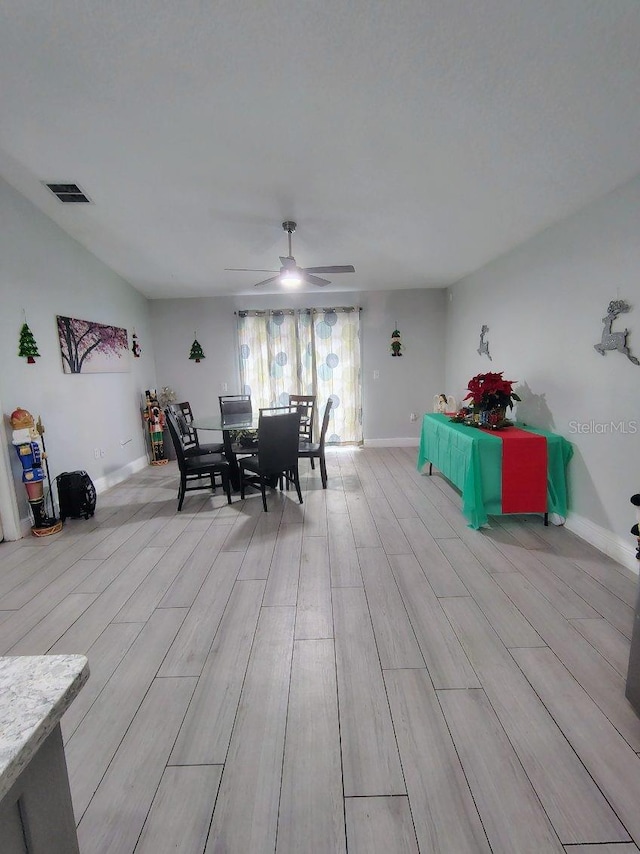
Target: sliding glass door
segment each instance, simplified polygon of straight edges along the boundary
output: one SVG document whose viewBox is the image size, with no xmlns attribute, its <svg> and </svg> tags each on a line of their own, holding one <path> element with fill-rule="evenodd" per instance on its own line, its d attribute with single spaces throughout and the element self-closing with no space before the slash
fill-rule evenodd
<svg viewBox="0 0 640 854">
<path fill-rule="evenodd" d="M 361 414 L 360 339 L 359 309 L 355 308 L 318 309 L 263 311 L 242 311 L 238 313 L 238 334 L 240 373 L 243 393 L 251 393 L 255 407 L 276 405 L 288 402 L 288 394 L 315 394 L 317 399 L 317 412 L 321 418 L 328 397 L 333 399 L 332 414 L 326 440 L 333 443 L 360 443 L 362 439 Z"/>
</svg>

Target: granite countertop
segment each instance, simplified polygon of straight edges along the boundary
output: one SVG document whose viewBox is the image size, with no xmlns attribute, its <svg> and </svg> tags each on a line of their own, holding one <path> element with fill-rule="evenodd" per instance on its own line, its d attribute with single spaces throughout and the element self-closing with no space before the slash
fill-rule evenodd
<svg viewBox="0 0 640 854">
<path fill-rule="evenodd" d="M 5 795 L 60 719 L 89 677 L 89 665 L 86 657 L 82 655 L 42 655 L 30 656 L 0 657 L 0 800 Z"/>
</svg>

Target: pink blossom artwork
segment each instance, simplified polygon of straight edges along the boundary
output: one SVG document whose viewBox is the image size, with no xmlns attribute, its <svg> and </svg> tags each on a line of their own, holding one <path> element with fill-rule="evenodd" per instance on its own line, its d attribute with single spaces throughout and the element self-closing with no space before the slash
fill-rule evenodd
<svg viewBox="0 0 640 854">
<path fill-rule="evenodd" d="M 58 315 L 57 320 L 60 347 L 64 373 L 70 374 L 108 372 L 128 372 L 130 368 L 127 334 L 127 329 Z"/>
</svg>

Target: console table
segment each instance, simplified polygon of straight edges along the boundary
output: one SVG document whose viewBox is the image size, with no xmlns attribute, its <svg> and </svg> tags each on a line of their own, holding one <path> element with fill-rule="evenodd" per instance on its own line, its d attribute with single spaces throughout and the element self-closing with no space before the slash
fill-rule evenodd
<svg viewBox="0 0 640 854">
<path fill-rule="evenodd" d="M 3 854 L 78 854 L 78 844 L 59 720 L 88 678 L 89 669 L 86 657 L 81 655 L 43 655 L 0 658 L 0 849 Z"/>
<path fill-rule="evenodd" d="M 462 494 L 462 510 L 471 527 L 476 529 L 488 523 L 488 515 L 504 515 L 502 499 L 502 438 L 494 432 L 450 421 L 448 415 L 426 414 L 423 419 L 417 466 L 420 472 L 426 463 L 436 467 Z M 547 466 L 546 505 L 542 511 L 537 507 L 518 509 L 518 513 L 537 512 L 552 513 L 567 517 L 567 494 L 566 467 L 573 453 L 572 445 L 561 436 L 542 430 L 518 424 L 518 429 L 546 438 Z"/>
</svg>

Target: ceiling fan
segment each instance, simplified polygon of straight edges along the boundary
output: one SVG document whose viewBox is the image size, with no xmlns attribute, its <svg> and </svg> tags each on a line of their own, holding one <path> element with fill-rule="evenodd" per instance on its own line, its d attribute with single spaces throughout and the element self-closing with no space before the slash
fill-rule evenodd
<svg viewBox="0 0 640 854">
<path fill-rule="evenodd" d="M 305 283 L 313 284 L 324 288 L 331 281 L 314 274 L 323 273 L 352 273 L 356 271 L 353 265 L 332 265 L 302 268 L 298 266 L 292 254 L 291 241 L 291 236 L 296 229 L 297 225 L 294 221 L 286 221 L 282 223 L 283 230 L 288 233 L 288 256 L 280 256 L 281 267 L 279 271 L 244 268 L 224 268 L 228 271 L 270 272 L 276 274 L 254 285 L 258 287 L 278 281 L 284 285 L 296 286 Z"/>
</svg>

